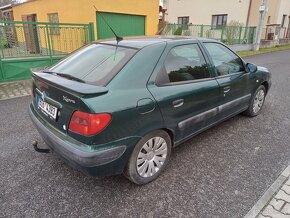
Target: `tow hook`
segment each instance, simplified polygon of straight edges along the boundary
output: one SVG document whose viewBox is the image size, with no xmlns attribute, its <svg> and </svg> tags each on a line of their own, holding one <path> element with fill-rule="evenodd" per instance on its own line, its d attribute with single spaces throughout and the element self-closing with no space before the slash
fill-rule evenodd
<svg viewBox="0 0 290 218">
<path fill-rule="evenodd" d="M 38 148 L 37 144 L 38 146 L 38 141 L 33 141 L 32 144 L 33 148 L 34 146 L 35 151 L 42 153 L 50 153 L 50 149 L 44 149 Z"/>
</svg>

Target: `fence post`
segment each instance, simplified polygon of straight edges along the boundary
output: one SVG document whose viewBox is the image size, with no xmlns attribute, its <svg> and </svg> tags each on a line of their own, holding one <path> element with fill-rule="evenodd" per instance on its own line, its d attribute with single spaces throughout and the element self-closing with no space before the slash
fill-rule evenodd
<svg viewBox="0 0 290 218">
<path fill-rule="evenodd" d="M 89 25 L 89 36 L 90 42 L 95 41 L 94 27 L 94 23 L 90 22 Z"/>
<path fill-rule="evenodd" d="M 0 82 L 3 82 L 4 80 L 4 72 L 2 59 L 0 56 L 0 71 L 1 69 L 0 76 Z"/>
<path fill-rule="evenodd" d="M 221 35 L 221 42 L 223 42 L 224 28 L 226 27 L 222 26 Z"/>
<path fill-rule="evenodd" d="M 172 34 L 173 36 L 176 30 L 176 24 L 174 22 L 172 30 Z"/>
<path fill-rule="evenodd" d="M 201 28 L 200 32 L 201 31 L 200 37 L 203 37 L 204 25 L 202 23 Z"/>
<path fill-rule="evenodd" d="M 241 25 L 239 33 L 239 44 L 241 44 L 241 40 L 242 32 L 243 27 Z M 247 28 L 247 27 L 246 26 L 246 28 Z"/>
<path fill-rule="evenodd" d="M 46 26 L 46 33 L 48 45 L 49 53 L 50 61 L 52 65 L 52 51 L 50 39 L 49 33 L 49 29 L 48 24 L 44 25 Z"/>
<path fill-rule="evenodd" d="M 251 27 L 251 36 L 250 34 L 251 39 L 251 43 L 253 43 L 255 39 L 255 37 L 254 39 L 255 35 L 256 27 Z"/>
</svg>

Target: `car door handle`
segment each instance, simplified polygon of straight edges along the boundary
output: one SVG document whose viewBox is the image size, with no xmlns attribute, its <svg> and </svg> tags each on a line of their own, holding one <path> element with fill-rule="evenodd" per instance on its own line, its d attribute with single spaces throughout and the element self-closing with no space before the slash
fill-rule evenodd
<svg viewBox="0 0 290 218">
<path fill-rule="evenodd" d="M 176 100 L 172 102 L 174 108 L 175 107 L 176 108 L 182 106 L 184 104 L 184 100 L 183 99 L 180 99 Z"/>
<path fill-rule="evenodd" d="M 223 89 L 225 94 L 229 92 L 231 88 L 230 86 L 226 86 L 228 87 L 224 87 L 224 89 Z"/>
</svg>

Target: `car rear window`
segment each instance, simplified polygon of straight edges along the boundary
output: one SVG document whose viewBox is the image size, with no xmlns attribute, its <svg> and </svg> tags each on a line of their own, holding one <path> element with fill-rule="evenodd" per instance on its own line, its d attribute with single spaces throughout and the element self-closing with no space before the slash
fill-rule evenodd
<svg viewBox="0 0 290 218">
<path fill-rule="evenodd" d="M 87 83 L 96 85 L 101 86 L 106 86 L 108 83 L 123 67 L 132 57 L 137 51 L 136 49 L 127 48 L 113 45 L 97 44 L 92 44 L 87 46 L 76 51 L 53 66 L 48 70 L 55 73 L 67 74 L 80 79 Z"/>
</svg>

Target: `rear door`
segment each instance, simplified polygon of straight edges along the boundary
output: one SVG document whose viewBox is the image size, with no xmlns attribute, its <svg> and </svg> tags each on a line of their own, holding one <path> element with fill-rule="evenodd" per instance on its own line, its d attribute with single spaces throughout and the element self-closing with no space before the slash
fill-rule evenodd
<svg viewBox="0 0 290 218">
<path fill-rule="evenodd" d="M 148 87 L 158 103 L 164 119 L 165 125 L 168 128 L 174 130 L 175 134 L 175 141 L 178 142 L 195 133 L 208 125 L 210 120 L 214 119 L 216 112 L 216 108 L 220 97 L 219 86 L 216 80 L 210 74 L 205 57 L 197 43 L 191 43 L 189 44 L 185 44 L 173 46 L 167 50 L 167 54 L 161 59 L 162 63 L 155 84 Z"/>
<path fill-rule="evenodd" d="M 251 95 L 248 89 L 249 74 L 245 70 L 244 63 L 237 55 L 224 45 L 217 42 L 204 42 L 203 45 L 204 45 L 215 68 L 216 74 L 216 79 L 220 87 L 220 92 L 223 97 L 221 100 L 218 110 L 220 118 L 222 119 L 240 111 L 247 109 Z"/>
</svg>

